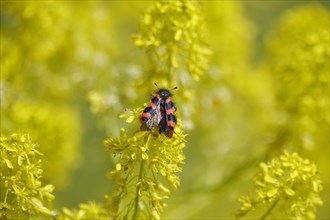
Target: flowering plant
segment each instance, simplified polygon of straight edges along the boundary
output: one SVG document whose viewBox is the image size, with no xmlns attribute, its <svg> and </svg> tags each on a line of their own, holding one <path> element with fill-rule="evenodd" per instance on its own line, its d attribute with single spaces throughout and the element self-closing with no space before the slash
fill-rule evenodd
<svg viewBox="0 0 330 220">
<path fill-rule="evenodd" d="M 251 193 L 246 196 L 241 196 L 239 199 L 243 204 L 237 216 L 239 217 L 244 215 L 260 206 L 267 206 L 268 209 L 261 219 L 265 219 L 275 207 L 280 206 L 291 219 L 315 219 L 316 206 L 323 204 L 319 195 L 322 190 L 322 182 L 316 165 L 308 160 L 302 158 L 296 153 L 291 154 L 286 151 L 278 158 L 273 159 L 267 163 L 260 163 L 260 173 L 255 177 L 254 181 L 256 188 L 255 194 Z"/>
<path fill-rule="evenodd" d="M 115 170 L 109 172 L 108 177 L 116 182 L 116 184 L 111 202 L 112 207 L 117 212 L 113 214 L 115 218 L 126 218 L 130 219 L 145 218 L 150 218 L 159 219 L 161 211 L 166 204 L 162 201 L 169 197 L 170 191 L 164 182 L 164 178 L 166 178 L 169 186 L 176 189 L 180 186 L 180 182 L 179 177 L 175 174 L 182 171 L 180 165 L 184 163 L 185 157 L 182 150 L 185 146 L 185 135 L 182 129 L 182 125 L 179 119 L 173 137 L 169 138 L 163 134 L 159 134 L 158 130 L 144 131 L 137 131 L 131 136 L 127 135 L 126 129 L 121 129 L 119 138 L 109 138 L 103 142 L 109 152 L 114 155 L 116 162 Z M 132 110 L 129 114 L 120 115 L 125 118 L 128 124 L 139 118 L 142 112 L 142 108 Z"/>
<path fill-rule="evenodd" d="M 23 218 L 30 216 L 51 216 L 51 210 L 48 205 L 55 198 L 51 191 L 55 190 L 53 185 L 42 185 L 41 179 L 42 177 L 42 171 L 40 155 L 43 155 L 37 150 L 38 146 L 31 140 L 29 135 L 13 133 L 9 137 L 5 136 L 0 136 L 0 156 L 1 160 L 0 165 L 0 171 L 1 181 L 0 188 L 1 192 L 0 209 L 0 219 Z"/>
</svg>

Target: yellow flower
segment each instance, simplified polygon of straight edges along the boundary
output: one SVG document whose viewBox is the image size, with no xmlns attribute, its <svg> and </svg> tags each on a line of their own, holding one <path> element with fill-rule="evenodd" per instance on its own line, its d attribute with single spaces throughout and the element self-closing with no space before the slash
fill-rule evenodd
<svg viewBox="0 0 330 220">
<path fill-rule="evenodd" d="M 162 0 L 149 7 L 141 19 L 140 24 L 140 29 L 138 33 L 133 35 L 133 42 L 136 46 L 144 49 L 151 58 L 152 66 L 156 65 L 156 72 L 159 74 L 171 75 L 165 79 L 172 79 L 171 70 L 181 68 L 189 72 L 197 80 L 205 71 L 208 67 L 208 60 L 211 53 L 204 40 L 204 22 L 202 17 L 200 8 L 197 2 L 185 0 Z"/>
<path fill-rule="evenodd" d="M 269 68 L 269 72 L 275 83 L 277 103 L 280 111 L 281 122 L 280 129 L 291 136 L 291 140 L 279 140 L 294 149 L 294 146 L 301 146 L 305 149 L 310 150 L 315 147 L 315 137 L 320 132 L 319 128 L 323 126 L 328 126 L 330 121 L 329 116 L 329 75 L 330 59 L 329 46 L 330 42 L 329 33 L 329 11 L 319 4 L 315 3 L 291 10 L 285 14 L 275 28 L 268 42 Z"/>
<path fill-rule="evenodd" d="M 56 215 L 56 219 L 61 220 L 66 220 L 77 219 L 75 220 L 84 219 L 110 219 L 108 210 L 103 207 L 103 205 L 98 204 L 94 202 L 89 202 L 87 203 L 83 203 L 79 204 L 79 209 L 75 209 L 71 210 L 67 208 L 63 208 L 62 212 L 63 213 L 57 216 Z"/>
<path fill-rule="evenodd" d="M 322 205 L 322 201 L 319 195 L 322 189 L 322 185 L 316 165 L 307 159 L 303 159 L 296 153 L 291 154 L 284 150 L 284 154 L 279 157 L 274 159 L 267 163 L 260 163 L 261 172 L 255 177 L 256 195 L 250 194 L 248 196 L 240 197 L 239 199 L 243 204 L 237 217 L 244 215 L 262 205 L 268 206 L 271 211 L 278 202 L 289 217 L 293 219 L 315 219 L 316 205 Z"/>
<path fill-rule="evenodd" d="M 103 142 L 110 154 L 113 154 L 116 160 L 116 165 L 114 170 L 108 173 L 108 177 L 112 179 L 116 182 L 113 198 L 117 198 L 116 201 L 121 203 L 119 212 L 113 213 L 114 217 L 121 218 L 125 217 L 130 219 L 141 218 L 151 218 L 158 219 L 165 204 L 163 200 L 168 198 L 170 191 L 162 181 L 164 176 L 167 180 L 167 184 L 176 190 L 180 185 L 180 181 L 177 173 L 182 171 L 181 166 L 184 162 L 185 157 L 182 150 L 185 146 L 185 135 L 182 129 L 182 125 L 179 119 L 173 137 L 169 138 L 163 134 L 159 134 L 157 129 L 149 131 L 137 131 L 132 135 L 128 135 L 125 129 L 121 129 L 119 138 L 109 138 Z M 129 119 L 128 123 L 138 119 L 143 109 L 139 108 L 121 116 Z"/>
<path fill-rule="evenodd" d="M 52 214 L 51 210 L 45 205 L 54 199 L 52 192 L 54 190 L 54 186 L 50 185 L 43 186 L 41 180 L 42 176 L 42 172 L 40 155 L 43 155 L 37 150 L 38 145 L 32 142 L 29 135 L 13 133 L 10 137 L 2 136 L 0 138 L 0 156 L 1 160 L 0 167 L 0 173 L 1 181 L 0 188 L 1 192 L 0 209 L 0 219 L 15 218 L 18 216 L 27 217 L 32 215 L 47 216 L 53 215 Z"/>
</svg>

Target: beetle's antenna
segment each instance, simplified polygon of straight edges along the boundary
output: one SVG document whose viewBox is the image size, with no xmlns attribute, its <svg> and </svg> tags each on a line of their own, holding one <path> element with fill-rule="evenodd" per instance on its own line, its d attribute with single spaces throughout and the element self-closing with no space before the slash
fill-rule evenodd
<svg viewBox="0 0 330 220">
<path fill-rule="evenodd" d="M 154 85 L 159 89 L 158 85 L 155 81 Z"/>
<path fill-rule="evenodd" d="M 175 86 L 177 87 L 172 88 L 170 91 L 177 89 L 179 87 Z"/>
</svg>

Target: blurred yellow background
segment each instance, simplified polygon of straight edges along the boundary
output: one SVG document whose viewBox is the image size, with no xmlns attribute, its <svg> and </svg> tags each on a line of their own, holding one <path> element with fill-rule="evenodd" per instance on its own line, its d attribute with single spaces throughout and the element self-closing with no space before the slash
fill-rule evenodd
<svg viewBox="0 0 330 220">
<path fill-rule="evenodd" d="M 205 38 L 212 52 L 208 70 L 197 81 L 177 73 L 177 84 L 169 87 L 179 86 L 173 97 L 187 133 L 186 161 L 181 174 L 181 188 L 171 194 L 162 219 L 205 219 L 209 218 L 222 219 L 234 218 L 235 212 L 240 208 L 239 195 L 246 194 L 253 186 L 253 177 L 258 171 L 258 164 L 287 149 L 318 164 L 324 187 L 321 197 L 324 203 L 317 211 L 317 219 L 329 219 L 329 1 L 202 1 L 201 6 L 206 25 Z M 106 179 L 106 173 L 115 168 L 112 159 L 105 151 L 103 142 L 109 135 L 117 137 L 121 126 L 132 132 L 139 129 L 139 124 L 127 124 L 118 116 L 127 110 L 140 107 L 149 101 L 149 95 L 154 92 L 153 79 L 147 84 L 140 84 L 148 80 L 146 72 L 148 61 L 144 52 L 133 45 L 131 36 L 138 31 L 141 16 L 153 2 L 147 1 L 1 1 L 1 133 L 8 134 L 15 131 L 28 132 L 34 140 L 40 144 L 40 151 L 44 153 L 44 182 L 55 184 L 55 208 L 60 209 L 65 206 L 71 208 L 90 200 L 102 202 L 104 194 L 110 194 L 114 183 Z M 248 217 L 253 218 L 261 216 L 264 210 L 260 210 Z M 159 79 L 159 85 L 165 80 Z"/>
</svg>

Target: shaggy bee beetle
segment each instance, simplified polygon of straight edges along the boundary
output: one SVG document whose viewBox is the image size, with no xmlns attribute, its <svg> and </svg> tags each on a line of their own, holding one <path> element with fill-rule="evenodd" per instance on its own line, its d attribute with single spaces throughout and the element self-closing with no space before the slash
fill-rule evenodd
<svg viewBox="0 0 330 220">
<path fill-rule="evenodd" d="M 154 129 L 158 127 L 160 133 L 164 132 L 167 137 L 172 137 L 177 120 L 175 116 L 176 107 L 174 101 L 173 103 L 171 97 L 172 95 L 171 90 L 177 89 L 177 87 L 170 90 L 162 88 L 159 88 L 157 84 L 155 84 L 158 89 L 154 95 L 151 95 L 151 101 L 148 105 L 144 110 L 141 116 L 140 120 L 142 124 L 140 128 L 142 130 L 150 130 Z"/>
</svg>

